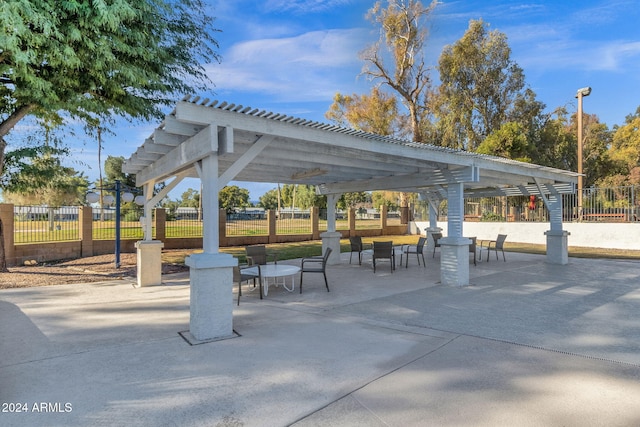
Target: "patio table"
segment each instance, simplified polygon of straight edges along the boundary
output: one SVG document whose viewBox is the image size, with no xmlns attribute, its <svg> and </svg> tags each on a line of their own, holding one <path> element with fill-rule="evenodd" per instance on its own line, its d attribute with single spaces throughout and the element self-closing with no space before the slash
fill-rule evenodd
<svg viewBox="0 0 640 427">
<path fill-rule="evenodd" d="M 263 284 L 263 290 L 264 296 L 268 296 L 269 279 L 273 279 L 275 287 L 279 285 L 278 278 L 282 278 L 282 284 L 285 289 L 290 292 L 293 292 L 295 285 L 295 275 L 300 271 L 300 267 L 296 266 L 280 264 L 269 264 L 265 265 L 260 265 L 260 273 L 258 271 L 258 267 L 251 267 L 243 270 L 243 273 L 248 274 L 254 274 L 256 277 L 260 274 L 262 279 L 264 279 Z M 291 278 L 291 288 L 288 288 L 286 284 L 286 279 L 289 275 Z"/>
</svg>

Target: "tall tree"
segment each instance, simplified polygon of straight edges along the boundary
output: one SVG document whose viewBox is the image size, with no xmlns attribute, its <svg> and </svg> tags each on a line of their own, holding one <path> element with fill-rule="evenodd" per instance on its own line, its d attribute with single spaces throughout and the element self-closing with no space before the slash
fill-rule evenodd
<svg viewBox="0 0 640 427">
<path fill-rule="evenodd" d="M 264 193 L 259 199 L 258 206 L 266 210 L 274 210 L 278 209 L 278 189 L 273 189 Z"/>
<path fill-rule="evenodd" d="M 436 0 L 426 7 L 419 1 L 411 0 L 389 0 L 387 8 L 383 8 L 381 2 L 377 2 L 367 15 L 370 20 L 380 26 L 381 30 L 380 40 L 362 52 L 360 57 L 366 62 L 362 72 L 373 80 L 389 87 L 399 96 L 409 112 L 409 121 L 413 137 L 413 141 L 422 142 L 423 138 L 420 122 L 421 117 L 425 114 L 427 93 L 430 84 L 429 69 L 425 63 L 424 52 L 426 39 L 428 35 L 426 21 L 437 5 Z M 385 57 L 391 57 L 391 64 L 387 64 Z"/>
<path fill-rule="evenodd" d="M 601 185 L 635 185 L 640 184 L 640 106 L 635 113 L 626 117 L 624 125 L 615 128 L 612 139 L 610 149 L 608 153 L 612 162 L 612 173 L 606 178 L 600 180 Z"/>
<path fill-rule="evenodd" d="M 374 87 L 369 95 L 362 95 L 354 94 L 350 96 L 337 93 L 331 106 L 325 117 L 331 121 L 341 126 L 348 126 L 362 131 L 380 135 L 401 137 L 406 134 L 404 121 L 398 110 L 396 97 L 382 91 L 378 87 Z"/>
<path fill-rule="evenodd" d="M 7 202 L 19 204 L 28 204 L 47 205 L 52 207 L 81 204 L 89 184 L 86 176 L 70 167 L 63 166 L 60 157 L 61 151 L 50 147 L 45 147 L 26 148 L 10 151 L 7 156 L 7 170 L 0 183 L 4 193 L 4 198 Z"/>
<path fill-rule="evenodd" d="M 443 145 L 474 151 L 486 137 L 510 120 L 516 100 L 523 97 L 522 91 L 525 85 L 523 70 L 510 58 L 511 50 L 503 33 L 496 31 L 488 31 L 488 25 L 481 20 L 471 20 L 468 29 L 462 38 L 452 45 L 445 47 L 440 57 L 438 67 L 441 83 L 438 96 L 436 114 L 441 126 L 441 131 L 445 140 Z"/>
<path fill-rule="evenodd" d="M 126 159 L 122 156 L 108 156 L 105 162 L 104 167 L 105 177 L 102 186 L 113 186 L 116 180 L 120 181 L 122 185 L 132 188 L 136 188 L 135 175 L 131 174 L 125 174 L 122 170 L 122 166 Z"/>
<path fill-rule="evenodd" d="M 479 145 L 476 151 L 482 154 L 489 154 L 509 158 L 520 161 L 531 162 L 529 142 L 525 131 L 520 124 L 513 122 L 508 122 L 492 133 Z"/>
<path fill-rule="evenodd" d="M 577 136 L 566 108 L 562 107 L 557 109 L 553 113 L 548 114 L 535 141 L 531 157 L 534 163 L 567 170 L 577 170 Z"/>
<path fill-rule="evenodd" d="M 225 186 L 219 193 L 219 208 L 225 209 L 227 213 L 233 213 L 236 208 L 245 208 L 249 206 L 249 191 L 246 189 L 234 185 L 232 186 Z"/>
<path fill-rule="evenodd" d="M 184 192 L 183 192 L 179 201 L 179 206 L 186 207 L 200 208 L 200 196 L 199 192 L 193 189 L 189 188 Z"/>
<path fill-rule="evenodd" d="M 0 37 L 1 42 L 0 65 L 0 175 L 3 170 L 7 134 L 27 115 L 59 119 L 69 117 L 89 123 L 99 117 L 101 122 L 109 122 L 115 114 L 136 120 L 162 116 L 162 108 L 184 94 L 206 89 L 207 78 L 202 64 L 218 59 L 211 18 L 205 14 L 203 0 L 70 0 L 61 2 L 57 0 L 5 0 L 0 13 Z M 6 255 L 1 251 L 0 260 Z"/>
</svg>

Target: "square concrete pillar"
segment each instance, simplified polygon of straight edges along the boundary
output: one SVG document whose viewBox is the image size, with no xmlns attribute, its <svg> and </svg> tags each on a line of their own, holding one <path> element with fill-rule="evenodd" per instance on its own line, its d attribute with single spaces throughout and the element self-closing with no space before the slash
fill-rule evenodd
<svg viewBox="0 0 640 427">
<path fill-rule="evenodd" d="M 139 241 L 134 244 L 137 250 L 137 285 L 141 287 L 160 285 L 161 283 L 162 265 L 161 254 L 164 244 L 160 241 L 153 240 L 149 241 Z"/>
<path fill-rule="evenodd" d="M 441 282 L 443 285 L 456 286 L 465 286 L 469 285 L 469 245 L 472 243 L 470 239 L 462 237 L 445 237 L 440 240 L 441 248 Z"/>
<path fill-rule="evenodd" d="M 233 337 L 233 267 L 238 265 L 237 259 L 230 254 L 218 253 L 198 253 L 185 258 L 185 264 L 190 267 L 190 333 L 197 341 L 210 341 Z"/>
<path fill-rule="evenodd" d="M 564 265 L 568 264 L 568 236 L 571 234 L 567 231 L 561 230 L 550 230 L 545 232 L 547 239 L 547 263 L 554 264 Z"/>
<path fill-rule="evenodd" d="M 340 232 L 325 232 L 320 235 L 322 239 L 322 254 L 324 255 L 326 248 L 331 248 L 332 252 L 326 264 L 333 265 L 340 264 L 340 240 L 342 236 Z"/>
</svg>

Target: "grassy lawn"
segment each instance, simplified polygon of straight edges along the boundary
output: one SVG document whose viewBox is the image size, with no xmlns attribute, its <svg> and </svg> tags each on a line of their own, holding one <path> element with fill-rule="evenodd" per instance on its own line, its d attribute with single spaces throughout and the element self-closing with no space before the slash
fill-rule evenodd
<svg viewBox="0 0 640 427">
<path fill-rule="evenodd" d="M 278 254 L 278 260 L 298 259 L 304 257 L 322 255 L 322 245 L 321 241 L 302 242 L 273 244 L 266 245 L 269 253 L 274 252 Z M 592 258 L 628 259 L 640 259 L 640 250 L 627 250 L 577 247 L 569 247 L 569 257 Z M 513 243 L 506 242 L 504 251 L 537 254 L 545 254 L 546 250 L 544 245 Z M 369 238 L 363 238 L 363 242 L 371 244 L 373 241 L 392 240 L 394 245 L 415 244 L 419 236 L 411 235 L 397 235 L 395 236 L 381 236 Z M 182 264 L 185 257 L 192 253 L 201 252 L 201 250 L 170 250 L 163 252 L 163 262 Z M 244 246 L 240 247 L 229 247 L 221 248 L 221 252 L 231 254 L 239 259 L 240 263 L 246 262 Z M 348 252 L 350 248 L 348 239 L 341 239 L 341 252 Z"/>
</svg>

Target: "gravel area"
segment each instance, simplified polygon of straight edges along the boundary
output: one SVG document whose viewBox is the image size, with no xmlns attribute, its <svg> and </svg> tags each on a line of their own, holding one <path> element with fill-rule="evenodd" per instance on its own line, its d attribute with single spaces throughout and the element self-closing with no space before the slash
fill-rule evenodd
<svg viewBox="0 0 640 427">
<path fill-rule="evenodd" d="M 115 259 L 113 254 L 90 257 L 51 263 L 10 267 L 8 273 L 0 273 L 0 289 L 56 285 L 63 284 L 75 284 L 113 280 L 136 277 L 136 253 L 122 253 L 121 258 L 121 265 L 119 269 L 115 269 Z M 186 266 L 163 263 L 163 275 L 188 270 Z"/>
</svg>

